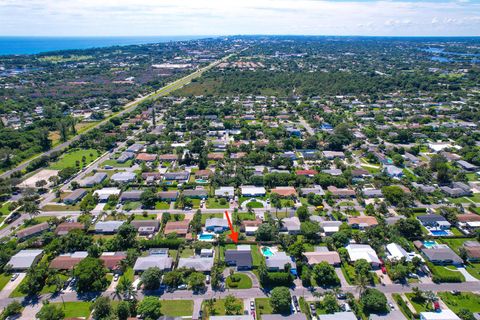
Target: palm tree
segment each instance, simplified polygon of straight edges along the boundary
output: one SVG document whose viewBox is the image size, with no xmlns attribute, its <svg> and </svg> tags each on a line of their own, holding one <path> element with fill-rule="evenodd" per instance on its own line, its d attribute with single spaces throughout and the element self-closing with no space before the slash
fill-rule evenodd
<svg viewBox="0 0 480 320">
<path fill-rule="evenodd" d="M 369 281 L 368 277 L 366 277 L 366 276 L 362 274 L 358 276 L 357 281 L 357 288 L 358 290 L 360 295 L 362 295 L 365 291 L 367 288 Z"/>
<path fill-rule="evenodd" d="M 23 211 L 28 214 L 29 214 L 31 219 L 35 216 L 39 215 L 40 213 L 40 211 L 37 203 L 34 201 L 28 200 L 30 201 L 25 201 L 23 205 Z"/>
</svg>

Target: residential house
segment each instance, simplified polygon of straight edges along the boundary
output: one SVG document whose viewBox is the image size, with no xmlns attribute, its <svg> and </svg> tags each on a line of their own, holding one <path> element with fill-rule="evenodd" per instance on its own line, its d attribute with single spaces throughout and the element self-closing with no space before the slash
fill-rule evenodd
<svg viewBox="0 0 480 320">
<path fill-rule="evenodd" d="M 130 223 L 137 231 L 141 236 L 147 236 L 153 234 L 155 234 L 159 229 L 160 224 L 159 220 L 132 220 Z"/>
<path fill-rule="evenodd" d="M 377 255 L 375 251 L 370 245 L 360 244 L 350 244 L 346 246 L 346 248 L 351 262 L 354 262 L 361 259 L 365 259 L 368 262 L 374 267 L 379 267 L 381 264 L 381 262 Z"/>
<path fill-rule="evenodd" d="M 295 172 L 297 176 L 303 176 L 312 177 L 319 173 L 318 172 L 318 171 L 309 169 L 311 170 L 298 170 Z"/>
<path fill-rule="evenodd" d="M 16 272 L 20 271 L 24 271 L 28 269 L 38 262 L 42 256 L 43 250 L 37 249 L 29 249 L 25 250 L 21 250 L 10 258 L 10 260 L 6 263 L 12 271 Z"/>
<path fill-rule="evenodd" d="M 190 198 L 197 199 L 206 199 L 208 196 L 208 192 L 204 189 L 187 189 L 182 192 L 183 196 Z"/>
<path fill-rule="evenodd" d="M 242 196 L 247 197 L 260 197 L 265 196 L 266 192 L 265 188 L 264 187 L 250 186 L 240 186 Z"/>
<path fill-rule="evenodd" d="M 323 157 L 324 157 L 329 160 L 334 160 L 335 158 L 344 159 L 345 159 L 345 155 L 344 152 L 340 151 L 323 151 L 322 153 Z"/>
<path fill-rule="evenodd" d="M 16 235 L 17 239 L 21 240 L 25 240 L 40 234 L 48 230 L 49 230 L 50 227 L 48 222 L 44 222 L 33 226 L 22 229 L 16 232 Z"/>
<path fill-rule="evenodd" d="M 331 265 L 335 266 L 339 266 L 341 264 L 341 260 L 339 255 L 338 252 L 334 251 L 329 251 L 327 247 L 316 247 L 314 252 L 304 252 L 303 254 L 306 258 L 309 265 L 312 266 L 316 264 L 318 264 L 322 262 L 326 262 Z"/>
<path fill-rule="evenodd" d="M 58 225 L 54 233 L 59 236 L 62 236 L 68 234 L 70 231 L 78 229 L 80 230 L 84 230 L 85 229 L 85 225 L 84 223 L 76 222 L 65 222 Z"/>
<path fill-rule="evenodd" d="M 393 165 L 387 165 L 384 167 L 384 171 L 389 177 L 394 178 L 402 178 L 404 174 L 402 169 L 397 167 Z"/>
<path fill-rule="evenodd" d="M 173 190 L 175 191 L 165 191 L 159 192 L 157 193 L 157 197 L 162 201 L 172 202 L 177 200 L 179 193 L 180 192 Z"/>
<path fill-rule="evenodd" d="M 72 253 L 62 254 L 54 258 L 51 262 L 49 266 L 51 269 L 64 270 L 73 270 L 75 266 L 81 262 L 82 260 L 88 256 L 88 252 L 84 251 L 79 251 Z"/>
<path fill-rule="evenodd" d="M 301 196 L 308 196 L 308 194 L 312 193 L 315 195 L 325 196 L 325 193 L 323 189 L 320 185 L 316 185 L 313 187 L 308 187 L 300 188 L 300 192 Z"/>
<path fill-rule="evenodd" d="M 227 186 L 223 186 L 215 190 L 215 196 L 218 197 L 230 199 L 233 199 L 235 195 L 234 188 L 234 187 Z"/>
<path fill-rule="evenodd" d="M 94 230 L 95 228 L 95 233 L 108 234 L 113 234 L 117 232 L 119 228 L 123 225 L 125 221 L 100 221 L 95 224 Z"/>
<path fill-rule="evenodd" d="M 94 196 L 98 196 L 99 201 L 102 202 L 107 202 L 110 196 L 119 196 L 121 192 L 122 191 L 118 188 L 112 187 L 108 188 L 103 188 L 99 190 L 95 190 L 93 194 Z"/>
<path fill-rule="evenodd" d="M 150 249 L 148 256 L 138 257 L 135 263 L 133 268 L 135 272 L 143 272 L 150 268 L 155 267 L 159 268 L 162 271 L 171 271 L 173 264 L 173 259 L 169 257 L 168 253 L 168 249 Z"/>
<path fill-rule="evenodd" d="M 480 260 L 480 243 L 477 241 L 469 240 L 471 241 L 465 241 L 463 245 L 463 249 L 464 248 L 467 255 L 467 260 L 470 262 L 479 262 Z"/>
<path fill-rule="evenodd" d="M 414 258 L 412 257 L 417 257 L 423 260 L 419 255 L 413 252 L 408 252 L 404 249 L 398 244 L 394 243 L 389 243 L 391 244 L 386 245 L 387 257 L 387 259 L 394 261 L 399 261 L 404 258 L 406 261 L 410 261 Z"/>
<path fill-rule="evenodd" d="M 208 218 L 210 219 L 206 219 L 205 228 L 208 231 L 212 232 L 221 233 L 229 229 L 228 221 L 226 219 L 222 218 Z"/>
<path fill-rule="evenodd" d="M 341 224 L 342 226 L 342 221 L 322 221 L 321 220 L 320 225 L 324 231 L 324 235 L 326 236 L 330 236 L 339 231 Z"/>
<path fill-rule="evenodd" d="M 268 271 L 281 271 L 285 270 L 285 265 L 290 264 L 292 271 L 295 272 L 296 270 L 296 264 L 293 259 L 293 258 L 289 256 L 284 252 L 281 251 L 276 253 L 272 256 L 266 258 L 266 264 Z"/>
<path fill-rule="evenodd" d="M 318 320 L 357 320 L 357 318 L 353 312 L 349 311 L 347 312 L 336 312 L 332 314 L 324 314 L 318 315 Z"/>
<path fill-rule="evenodd" d="M 87 177 L 83 179 L 78 182 L 80 187 L 86 187 L 90 188 L 103 182 L 108 176 L 107 174 L 102 172 L 97 172 L 99 173 L 96 173 L 92 176 Z"/>
<path fill-rule="evenodd" d="M 452 310 L 448 309 L 443 309 L 439 312 L 435 311 L 429 312 L 420 312 L 420 320 L 461 320 L 461 318 L 456 315 Z"/>
<path fill-rule="evenodd" d="M 348 217 L 348 224 L 354 229 L 358 229 L 363 230 L 368 228 L 373 227 L 378 225 L 378 222 L 376 218 L 372 216 L 357 216 L 353 217 Z"/>
<path fill-rule="evenodd" d="M 141 200 L 141 197 L 144 191 L 142 190 L 131 190 L 129 191 L 124 191 L 119 198 L 120 202 L 139 201 Z"/>
<path fill-rule="evenodd" d="M 470 171 L 470 172 L 478 170 L 479 167 L 475 165 L 463 160 L 458 160 L 457 163 L 462 169 L 466 171 Z"/>
<path fill-rule="evenodd" d="M 196 271 L 206 273 L 210 273 L 213 267 L 214 262 L 214 258 L 212 257 L 208 257 L 192 256 L 194 257 L 186 258 L 180 258 L 178 262 L 178 268 L 184 268 L 193 269 Z"/>
<path fill-rule="evenodd" d="M 210 179 L 213 174 L 213 172 L 211 170 L 207 169 L 203 170 L 199 170 L 196 172 L 195 173 L 195 178 L 198 179 L 206 180 Z"/>
<path fill-rule="evenodd" d="M 135 153 L 131 152 L 123 152 L 116 160 L 116 162 L 121 164 L 125 163 L 130 160 L 131 160 L 135 157 Z"/>
<path fill-rule="evenodd" d="M 251 249 L 249 245 L 240 245 L 235 249 L 230 249 L 225 251 L 225 263 L 229 266 L 235 266 L 239 270 L 248 270 L 252 268 L 253 264 Z"/>
<path fill-rule="evenodd" d="M 128 255 L 124 252 L 103 252 L 101 256 L 99 258 L 103 263 L 106 268 L 110 270 L 116 270 L 120 268 L 120 265 L 121 261 L 126 259 Z"/>
<path fill-rule="evenodd" d="M 301 223 L 298 217 L 294 216 L 295 217 L 284 218 L 282 221 L 282 226 L 280 229 L 281 232 L 287 232 L 288 234 L 295 235 L 300 233 L 301 229 Z"/>
<path fill-rule="evenodd" d="M 132 182 L 136 180 L 136 174 L 132 172 L 118 172 L 114 174 L 113 174 L 110 179 L 111 181 L 119 183 L 127 183 Z"/>
<path fill-rule="evenodd" d="M 417 218 L 421 223 L 424 227 L 432 228 L 448 229 L 452 226 L 451 225 L 443 216 L 435 214 L 426 214 L 428 215 L 423 215 L 417 216 Z"/>
<path fill-rule="evenodd" d="M 365 189 L 362 191 L 364 198 L 383 198 L 383 194 L 381 190 L 379 189 Z"/>
<path fill-rule="evenodd" d="M 144 145 L 137 143 L 133 143 L 135 144 L 130 145 L 127 149 L 126 151 L 136 153 L 140 152 L 144 147 Z"/>
<path fill-rule="evenodd" d="M 435 264 L 442 265 L 451 265 L 449 264 L 458 265 L 463 265 L 463 260 L 447 245 L 442 244 L 438 244 L 430 248 L 422 248 L 422 252 L 427 259 L 431 262 Z"/>
<path fill-rule="evenodd" d="M 297 195 L 296 191 L 294 187 L 290 187 L 284 186 L 286 187 L 278 187 L 271 189 L 271 193 L 273 194 L 273 193 L 277 194 L 282 197 L 294 197 Z"/>
<path fill-rule="evenodd" d="M 242 221 L 242 223 L 240 229 L 243 233 L 244 231 L 247 236 L 254 236 L 258 228 L 263 222 L 262 220 L 258 219 L 255 220 L 246 220 Z"/>
<path fill-rule="evenodd" d="M 63 198 L 63 202 L 68 205 L 71 205 L 76 203 L 82 199 L 87 193 L 87 190 L 83 189 L 79 188 L 81 189 L 76 189 Z"/>
<path fill-rule="evenodd" d="M 169 181 L 174 181 L 178 183 L 184 183 L 188 181 L 190 176 L 189 172 L 184 171 L 181 171 L 177 172 L 168 172 L 164 174 L 164 180 Z"/>
<path fill-rule="evenodd" d="M 168 221 L 165 226 L 164 229 L 164 234 L 166 235 L 171 233 L 175 233 L 180 236 L 184 236 L 183 237 L 187 234 L 188 234 L 190 221 L 188 220 L 184 220 L 182 221 Z"/>
<path fill-rule="evenodd" d="M 157 156 L 156 154 L 143 153 L 139 153 L 136 157 L 136 161 L 139 162 L 153 162 L 156 160 Z"/>
<path fill-rule="evenodd" d="M 334 186 L 328 186 L 328 190 L 334 197 L 341 198 L 351 198 L 356 197 L 356 194 L 354 190 L 352 189 L 342 188 L 338 188 Z"/>
</svg>

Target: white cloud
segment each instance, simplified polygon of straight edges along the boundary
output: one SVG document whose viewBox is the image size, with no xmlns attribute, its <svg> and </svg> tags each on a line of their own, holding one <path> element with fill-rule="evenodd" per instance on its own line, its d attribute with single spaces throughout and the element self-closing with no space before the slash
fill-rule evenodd
<svg viewBox="0 0 480 320">
<path fill-rule="evenodd" d="M 409 1 L 405 0 L 389 1 L 258 0 L 186 0 L 180 1 L 150 0 L 45 0 L 0 0 L 0 33 L 6 35 L 186 35 L 257 34 L 329 34 L 350 35 L 354 34 L 369 35 L 480 35 L 480 3 L 462 0 L 440 1 Z"/>
</svg>

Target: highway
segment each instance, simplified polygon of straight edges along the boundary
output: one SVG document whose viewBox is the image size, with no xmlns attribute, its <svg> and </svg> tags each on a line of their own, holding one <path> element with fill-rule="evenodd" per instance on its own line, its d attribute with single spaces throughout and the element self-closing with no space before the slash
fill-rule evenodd
<svg viewBox="0 0 480 320">
<path fill-rule="evenodd" d="M 141 103 L 145 101 L 167 95 L 176 90 L 190 83 L 194 79 L 200 77 L 205 72 L 222 62 L 228 59 L 236 53 L 233 53 L 218 60 L 212 63 L 207 66 L 197 70 L 190 74 L 182 78 L 178 79 L 154 92 L 138 98 L 135 100 L 125 105 L 123 110 L 101 121 L 96 125 L 64 142 L 43 153 L 41 153 L 23 162 L 16 167 L 4 172 L 0 174 L 0 178 L 8 178 L 14 173 L 24 169 L 34 160 L 44 156 L 48 156 L 55 152 L 62 151 L 75 141 L 76 141 L 83 135 L 100 126 L 113 118 L 119 117 L 126 113 L 130 112 L 136 108 Z"/>
</svg>

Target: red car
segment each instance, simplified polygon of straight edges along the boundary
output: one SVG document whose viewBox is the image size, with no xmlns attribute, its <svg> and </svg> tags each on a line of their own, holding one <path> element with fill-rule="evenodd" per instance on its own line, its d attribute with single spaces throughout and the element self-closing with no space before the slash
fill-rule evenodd
<svg viewBox="0 0 480 320">
<path fill-rule="evenodd" d="M 385 274 L 387 273 L 387 271 L 385 267 L 385 266 L 382 265 L 381 268 L 382 273 Z"/>
<path fill-rule="evenodd" d="M 440 305 L 438 301 L 434 301 L 433 304 L 435 310 L 440 310 Z"/>
</svg>

